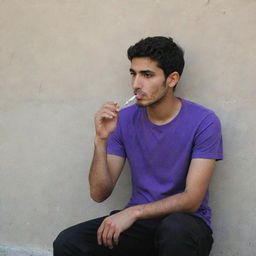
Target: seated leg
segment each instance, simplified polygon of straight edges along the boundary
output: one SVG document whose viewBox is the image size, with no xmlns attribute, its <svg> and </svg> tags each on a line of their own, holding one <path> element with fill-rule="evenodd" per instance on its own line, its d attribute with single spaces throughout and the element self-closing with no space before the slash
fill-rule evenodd
<svg viewBox="0 0 256 256">
<path fill-rule="evenodd" d="M 156 232 L 155 242 L 157 253 L 156 255 L 161 256 L 179 255 L 180 256 L 208 256 L 210 252 L 213 241 L 212 236 L 212 232 L 210 228 L 200 218 L 195 216 L 191 214 L 183 213 L 173 213 L 163 219 Z"/>
</svg>

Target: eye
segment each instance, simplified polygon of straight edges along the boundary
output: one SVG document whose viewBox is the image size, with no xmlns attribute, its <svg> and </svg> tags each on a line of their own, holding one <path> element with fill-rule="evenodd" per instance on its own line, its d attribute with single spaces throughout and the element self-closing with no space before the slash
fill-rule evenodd
<svg viewBox="0 0 256 256">
<path fill-rule="evenodd" d="M 154 75 L 153 74 L 149 72 L 145 72 L 144 75 L 145 78 L 150 78 Z"/>
<path fill-rule="evenodd" d="M 135 75 L 135 73 L 134 72 L 130 72 L 130 74 L 133 78 Z"/>
</svg>

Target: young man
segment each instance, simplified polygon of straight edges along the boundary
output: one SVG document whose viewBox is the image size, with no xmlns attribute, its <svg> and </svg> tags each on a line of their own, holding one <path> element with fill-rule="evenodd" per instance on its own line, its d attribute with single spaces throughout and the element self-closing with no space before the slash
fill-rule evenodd
<svg viewBox="0 0 256 256">
<path fill-rule="evenodd" d="M 121 110 L 116 102 L 108 102 L 96 113 L 95 120 L 96 134 L 94 155 L 91 166 L 89 177 L 91 196 L 96 202 L 101 202 L 110 196 L 124 165 L 125 159 L 129 162 L 132 179 L 132 194 L 130 200 L 122 211 L 113 211 L 110 215 L 82 223 L 63 231 L 54 242 L 54 256 L 79 255 L 102 255 L 139 256 L 143 255 L 162 256 L 204 256 L 209 255 L 213 241 L 211 227 L 211 211 L 208 205 L 208 185 L 214 169 L 216 160 L 223 159 L 221 130 L 220 123 L 214 112 L 202 106 L 174 96 L 174 90 L 181 76 L 184 65 L 183 51 L 171 38 L 159 37 L 150 37 L 140 41 L 128 49 L 128 57 L 131 62 L 130 72 L 132 79 L 132 88 L 136 98 L 136 104 Z"/>
</svg>

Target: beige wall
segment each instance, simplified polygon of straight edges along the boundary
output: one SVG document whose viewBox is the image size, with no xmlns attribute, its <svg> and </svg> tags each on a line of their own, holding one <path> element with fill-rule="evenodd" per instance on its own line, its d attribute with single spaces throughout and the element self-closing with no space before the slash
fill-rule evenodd
<svg viewBox="0 0 256 256">
<path fill-rule="evenodd" d="M 254 256 L 256 249 L 256 200 L 255 185 L 256 181 L 255 166 L 255 100 L 256 8 L 256 0 L 140 0 L 15 0 L 0 0 L 0 7 L 0 231 L 0 245 L 37 248 L 41 250 L 51 249 L 51 242 L 60 230 L 70 225 L 107 213 L 112 209 L 122 207 L 129 196 L 129 169 L 126 169 L 112 197 L 102 204 L 95 204 L 89 197 L 87 180 L 88 170 L 92 154 L 94 133 L 93 116 L 100 105 L 107 100 L 115 99 L 121 103 L 131 95 L 128 72 L 129 64 L 126 58 L 126 48 L 143 37 L 151 35 L 173 36 L 185 49 L 186 66 L 182 80 L 177 91 L 177 95 L 200 103 L 215 110 L 222 122 L 225 147 L 225 161 L 219 162 L 211 186 L 211 203 L 214 215 L 213 220 L 215 243 L 212 256 Z"/>
</svg>

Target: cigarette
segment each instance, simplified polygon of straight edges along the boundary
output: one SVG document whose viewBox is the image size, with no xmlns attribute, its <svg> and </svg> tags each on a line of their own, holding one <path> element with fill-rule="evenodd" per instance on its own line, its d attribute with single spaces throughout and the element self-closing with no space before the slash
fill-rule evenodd
<svg viewBox="0 0 256 256">
<path fill-rule="evenodd" d="M 136 95 L 133 95 L 132 97 L 127 100 L 124 104 L 125 107 L 127 105 L 136 98 Z"/>
</svg>

